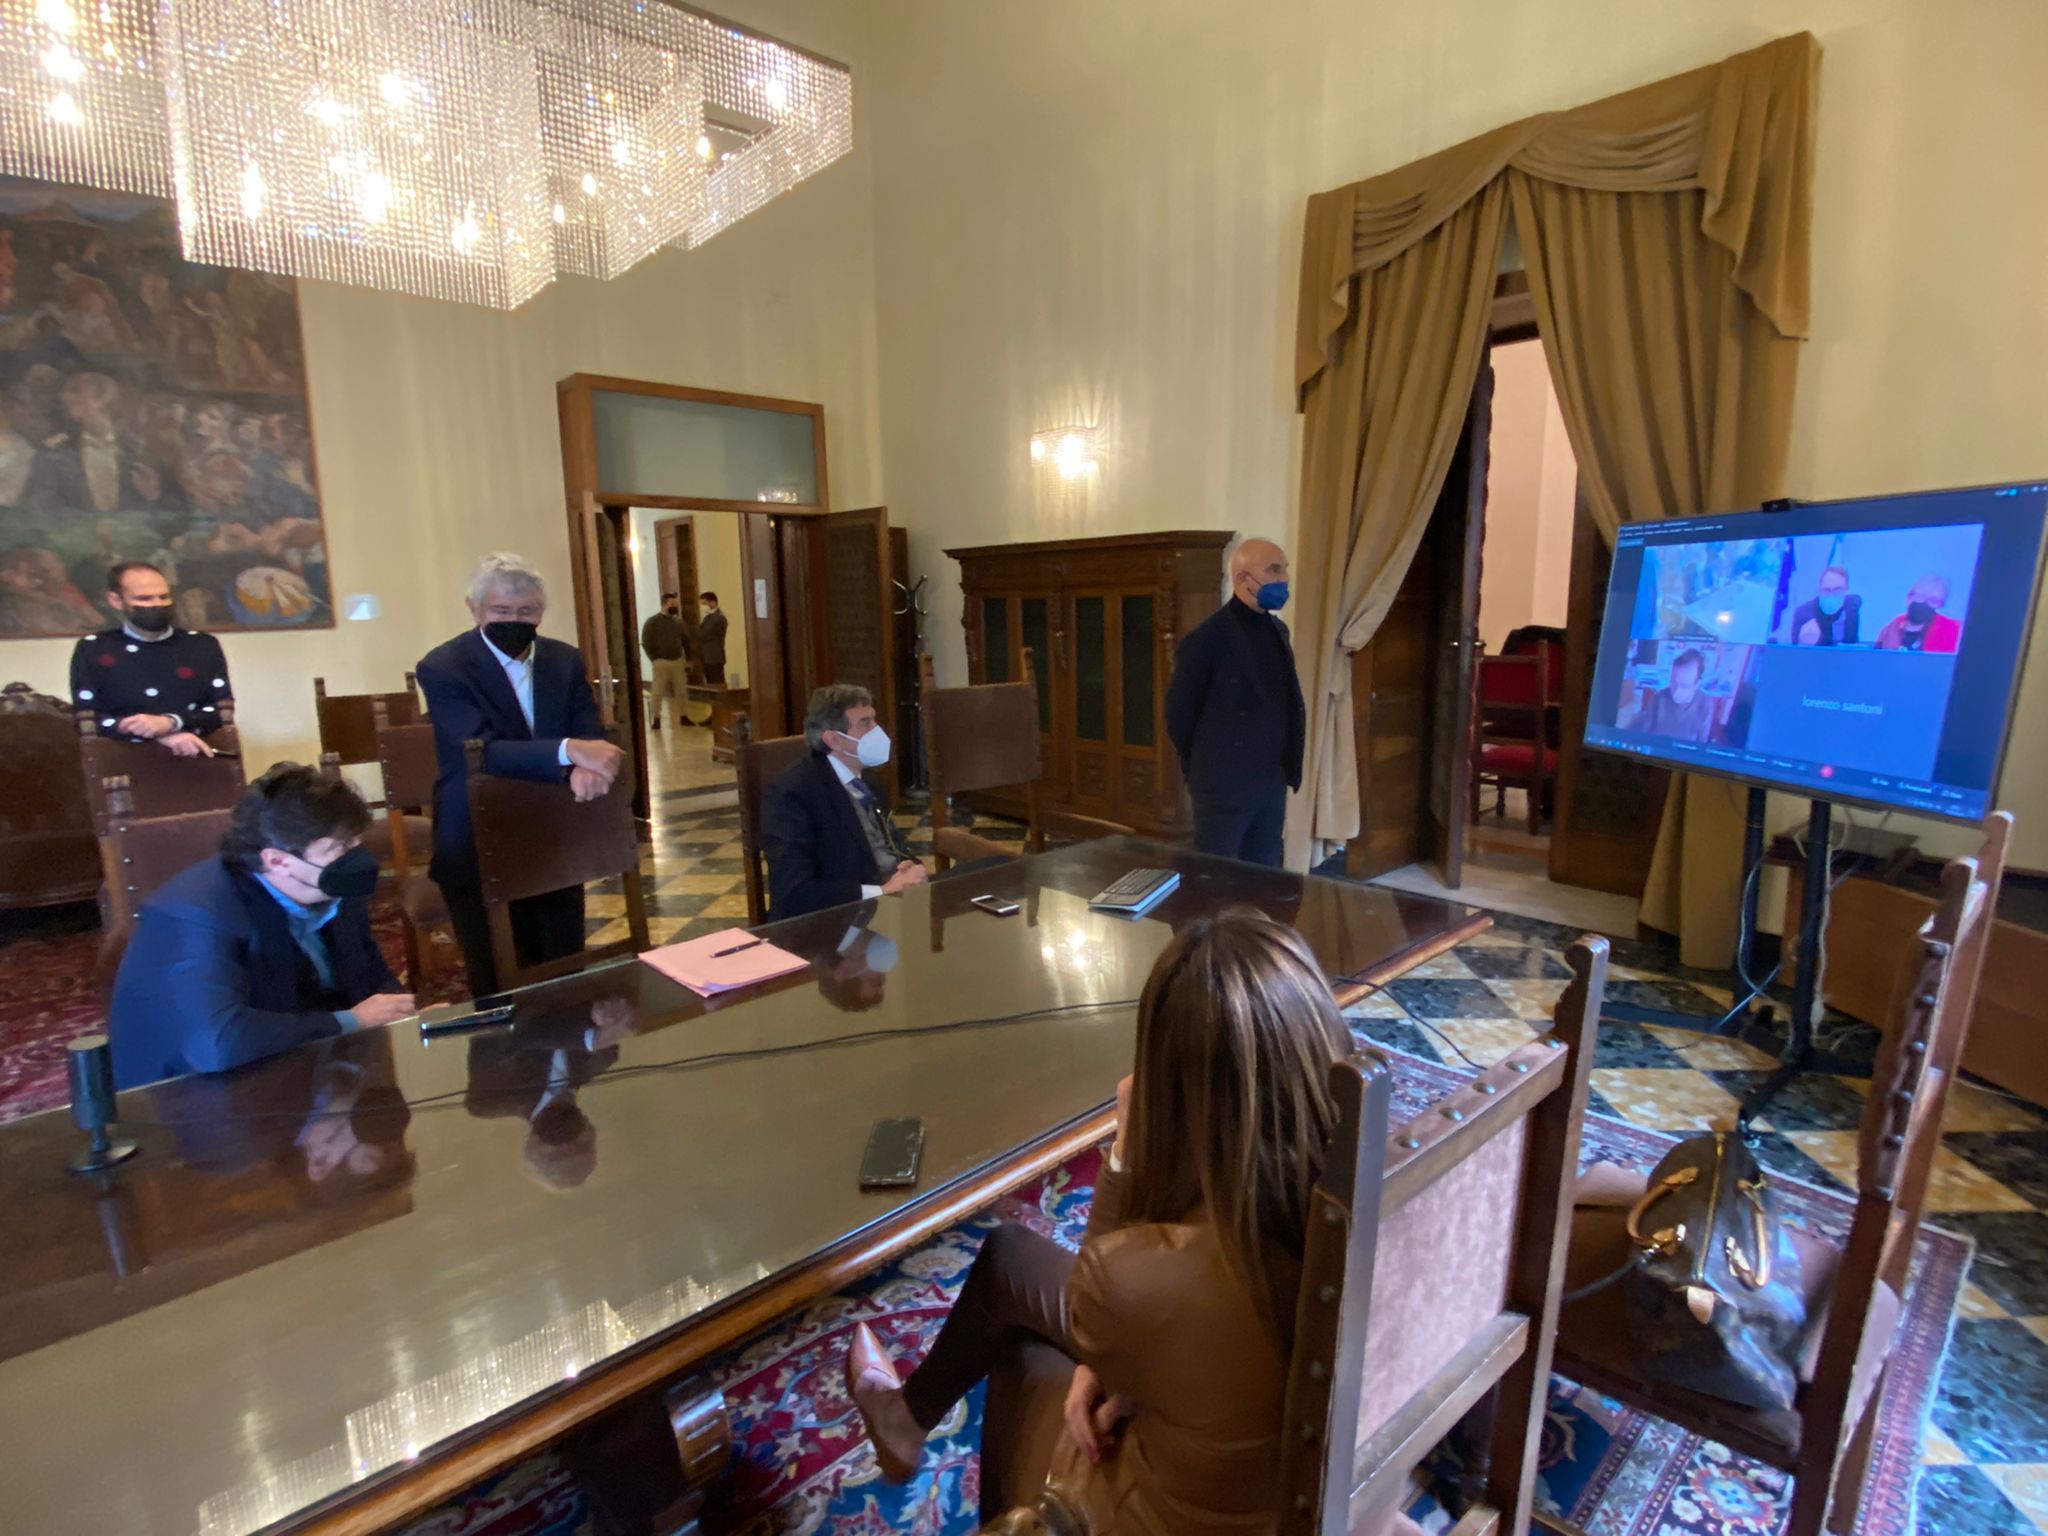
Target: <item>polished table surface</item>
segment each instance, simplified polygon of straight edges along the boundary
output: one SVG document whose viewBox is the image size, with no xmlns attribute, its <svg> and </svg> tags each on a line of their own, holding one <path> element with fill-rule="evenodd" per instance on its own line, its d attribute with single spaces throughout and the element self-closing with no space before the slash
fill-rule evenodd
<svg viewBox="0 0 2048 1536">
<path fill-rule="evenodd" d="M 525 991 L 512 1026 L 427 1041 L 409 1024 L 320 1043 L 223 1076 L 180 1079 L 123 1094 L 120 1129 L 142 1152 L 110 1175 L 66 1173 L 83 1140 L 61 1109 L 0 1127 L 0 1477 L 7 1529 L 217 1536 L 304 1525 L 377 1492 L 387 1512 L 408 1507 L 395 1490 L 524 1414 L 585 1395 L 655 1352 L 663 1369 L 704 1355 L 681 1346 L 716 1321 L 826 1254 L 874 1244 L 952 1191 L 990 1194 L 973 1181 L 1037 1171 L 1022 1154 L 1101 1127 L 1105 1107 L 1131 1062 L 1135 998 L 1173 928 L 1235 903 L 1259 907 L 1302 931 L 1333 979 L 1381 980 L 1484 925 L 1472 910 L 1423 897 L 1270 871 L 1121 838 L 1088 844 L 762 930 L 813 964 L 788 978 L 706 1001 L 634 959 Z M 864 1193 L 854 1177 L 872 1121 L 922 1115 L 928 1132 L 917 1189 Z M 1086 899 L 1128 868 L 1171 863 L 1184 873 L 1180 890 L 1142 920 L 1091 913 Z M 983 890 L 1014 897 L 1025 910 L 1004 920 L 967 905 Z"/>
</svg>

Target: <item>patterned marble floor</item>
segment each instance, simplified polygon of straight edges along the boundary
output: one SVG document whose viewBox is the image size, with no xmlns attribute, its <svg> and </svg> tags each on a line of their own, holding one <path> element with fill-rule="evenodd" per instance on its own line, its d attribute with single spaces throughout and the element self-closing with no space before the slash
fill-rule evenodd
<svg viewBox="0 0 2048 1536">
<path fill-rule="evenodd" d="M 1932 1223 L 1971 1238 L 1977 1245 L 1928 1438 L 1920 1494 L 1920 1529 L 1984 1536 L 2040 1536 L 2048 1531 L 2048 1114 L 1990 1088 L 1959 1083 L 1952 1093 L 1931 1195 Z M 1358 1009 L 1385 1043 L 1432 1060 L 1489 1063 L 1528 1038 L 1546 1019 L 1568 976 L 1560 954 L 1577 931 L 1502 912 L 1489 932 L 1393 983 Z M 1738 1103 L 1771 1068 L 1776 1041 L 1765 1034 L 1751 1042 L 1609 1021 L 1602 1028 L 1592 1108 L 1649 1129 L 1673 1133 L 1732 1125 Z M 1815 1069 L 1780 1096 L 1759 1121 L 1762 1160 L 1782 1173 L 1834 1190 L 1848 1189 L 1876 1032 L 1832 1016 L 1818 1032 L 1823 1047 Z M 686 801 L 667 802 L 644 862 L 654 939 L 664 943 L 747 921 L 736 809 L 689 812 Z M 1724 978 L 1686 969 L 1661 943 L 1615 938 L 1609 995 L 1617 999 L 1712 1016 L 1728 1004 Z M 621 895 L 595 887 L 588 908 L 593 939 L 624 935 Z M 896 815 L 912 851 L 928 853 L 929 829 L 913 807 Z M 982 818 L 974 829 L 986 836 L 1020 841 L 1021 828 Z"/>
</svg>

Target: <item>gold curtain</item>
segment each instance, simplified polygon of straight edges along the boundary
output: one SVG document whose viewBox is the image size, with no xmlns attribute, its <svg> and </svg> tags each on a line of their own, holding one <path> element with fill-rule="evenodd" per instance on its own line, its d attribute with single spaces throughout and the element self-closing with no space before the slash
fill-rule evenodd
<svg viewBox="0 0 2048 1536">
<path fill-rule="evenodd" d="M 1298 564 L 1308 571 L 1296 649 L 1310 706 L 1306 779 L 1289 825 L 1291 863 L 1305 859 L 1310 837 L 1339 842 L 1359 832 L 1349 662 L 1384 617 L 1444 482 L 1479 360 L 1505 202 L 1512 196 L 1563 415 L 1597 519 L 1610 537 L 1618 520 L 1744 506 L 1778 492 L 1785 462 L 1797 341 L 1807 326 L 1812 127 L 1819 44 L 1804 33 L 1588 106 L 1523 120 L 1382 176 L 1311 199 L 1304 239 L 1295 377 L 1305 426 Z M 1717 835 L 1697 806 L 1714 803 L 1678 790 L 1645 906 L 1648 919 L 1680 930 L 1690 963 L 1724 961 L 1732 938 L 1733 876 L 1704 855 Z M 1683 856 L 1699 842 L 1698 879 Z"/>
</svg>

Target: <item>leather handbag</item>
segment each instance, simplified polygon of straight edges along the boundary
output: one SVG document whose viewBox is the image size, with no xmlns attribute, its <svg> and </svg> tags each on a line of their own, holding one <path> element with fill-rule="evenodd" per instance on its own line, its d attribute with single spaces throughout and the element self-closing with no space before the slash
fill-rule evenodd
<svg viewBox="0 0 2048 1536">
<path fill-rule="evenodd" d="M 1654 1379 L 1752 1407 L 1789 1409 L 1799 1387 L 1796 1365 L 1807 1320 L 1799 1257 L 1775 1209 L 1771 1186 L 1750 1148 L 1736 1135 L 1720 1132 L 1686 1138 L 1657 1163 L 1647 1191 L 1629 1212 L 1626 1228 L 1639 1253 L 1623 1277 L 1624 1301 L 1639 1367 Z"/>
</svg>

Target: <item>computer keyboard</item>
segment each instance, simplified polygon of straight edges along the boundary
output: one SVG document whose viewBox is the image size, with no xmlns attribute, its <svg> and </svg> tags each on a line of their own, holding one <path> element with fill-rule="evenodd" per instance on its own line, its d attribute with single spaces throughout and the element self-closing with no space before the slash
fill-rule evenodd
<svg viewBox="0 0 2048 1536">
<path fill-rule="evenodd" d="M 1092 908 L 1130 914 L 1142 914 L 1178 887 L 1181 875 L 1175 870 L 1141 868 L 1129 871 L 1099 893 L 1089 902 Z"/>
</svg>

